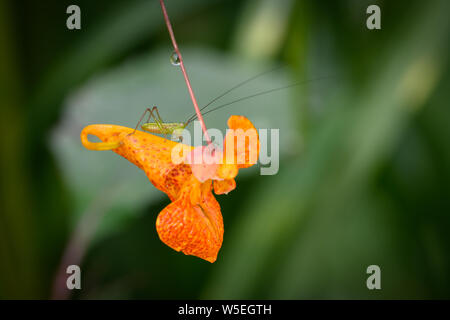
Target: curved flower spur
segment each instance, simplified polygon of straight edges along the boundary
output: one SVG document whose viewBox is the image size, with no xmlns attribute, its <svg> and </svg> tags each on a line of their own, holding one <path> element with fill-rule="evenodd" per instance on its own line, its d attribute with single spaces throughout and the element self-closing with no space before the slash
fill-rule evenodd
<svg viewBox="0 0 450 320">
<path fill-rule="evenodd" d="M 156 221 L 156 229 L 161 240 L 167 245 L 177 251 L 181 251 L 187 255 L 193 255 L 211 262 L 215 262 L 223 240 L 224 227 L 220 206 L 213 194 L 225 194 L 235 189 L 236 183 L 234 179 L 239 169 L 249 167 L 256 163 L 259 155 L 259 139 L 257 131 L 253 125 L 246 117 L 233 115 L 228 120 L 228 127 L 233 130 L 228 130 L 225 138 L 223 151 L 215 149 L 212 156 L 222 161 L 206 161 L 204 156 L 200 162 L 191 159 L 197 159 L 196 154 L 203 153 L 206 147 L 200 146 L 196 148 L 157 136 L 152 134 L 121 126 L 100 124 L 90 125 L 84 128 L 81 133 L 81 141 L 84 147 L 90 150 L 111 150 L 127 159 L 144 171 L 151 182 L 156 188 L 167 194 L 172 202 L 160 212 Z M 174 147 L 184 150 L 184 156 L 181 162 L 175 163 L 172 158 Z M 96 135 L 102 142 L 95 143 L 88 141 L 88 135 Z"/>
</svg>

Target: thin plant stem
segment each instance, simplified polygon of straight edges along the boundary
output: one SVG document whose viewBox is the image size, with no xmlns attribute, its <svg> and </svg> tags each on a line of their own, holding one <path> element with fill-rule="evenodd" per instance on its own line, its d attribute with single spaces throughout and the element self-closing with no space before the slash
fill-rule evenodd
<svg viewBox="0 0 450 320">
<path fill-rule="evenodd" d="M 210 138 L 207 132 L 207 129 L 205 123 L 193 91 L 190 81 L 185 68 L 182 56 L 177 44 L 172 27 L 165 5 L 164 0 L 160 0 L 160 2 L 164 17 L 170 36 L 173 46 L 175 51 L 178 56 L 180 62 L 180 66 L 192 101 L 194 106 L 195 111 L 198 119 L 201 125 L 202 130 L 205 136 L 206 141 L 211 144 Z"/>
</svg>

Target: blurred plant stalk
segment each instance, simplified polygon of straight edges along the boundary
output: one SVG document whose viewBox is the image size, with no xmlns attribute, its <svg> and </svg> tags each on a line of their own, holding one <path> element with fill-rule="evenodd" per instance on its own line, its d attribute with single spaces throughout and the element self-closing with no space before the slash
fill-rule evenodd
<svg viewBox="0 0 450 320">
<path fill-rule="evenodd" d="M 0 293 L 0 298 L 7 293 L 3 298 L 38 298 L 39 267 L 37 261 L 35 246 L 36 240 L 32 227 L 33 221 L 32 201 L 33 197 L 28 187 L 31 184 L 27 180 L 27 171 L 24 162 L 25 147 L 24 131 L 25 123 L 23 114 L 24 102 L 21 81 L 17 63 L 16 38 L 10 16 L 12 11 L 8 6 L 8 2 L 0 1 L 0 71 L 1 106 L 0 111 L 0 144 L 2 148 L 2 155 L 0 159 L 1 192 L 0 201 L 0 285 L 3 289 Z"/>
</svg>

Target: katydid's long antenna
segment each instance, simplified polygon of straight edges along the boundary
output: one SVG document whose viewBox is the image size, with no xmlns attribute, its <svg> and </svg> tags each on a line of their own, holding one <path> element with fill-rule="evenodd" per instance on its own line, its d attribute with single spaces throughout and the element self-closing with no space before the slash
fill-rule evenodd
<svg viewBox="0 0 450 320">
<path fill-rule="evenodd" d="M 333 76 L 324 76 L 326 77 L 322 77 L 310 80 L 299 82 L 289 85 L 277 88 L 275 88 L 264 91 L 259 92 L 248 96 L 242 97 L 233 101 L 220 105 L 202 114 L 204 116 L 209 113 L 230 105 L 239 102 L 259 96 L 286 89 L 301 85 L 307 83 L 314 81 L 315 81 L 326 79 L 335 77 Z M 186 125 L 196 119 L 195 115 L 194 117 L 189 118 L 189 119 L 186 123 Z M 201 109 L 202 111 L 206 106 Z"/>
<path fill-rule="evenodd" d="M 260 73 L 239 83 L 221 94 L 207 103 L 207 104 L 200 109 L 201 112 L 203 110 L 213 103 L 229 93 L 234 90 L 246 84 L 247 83 L 252 81 L 269 73 L 273 72 L 282 68 L 283 67 L 277 67 Z M 197 114 L 193 114 L 192 116 L 188 118 L 187 123 L 186 121 L 187 124 L 196 119 Z"/>
</svg>

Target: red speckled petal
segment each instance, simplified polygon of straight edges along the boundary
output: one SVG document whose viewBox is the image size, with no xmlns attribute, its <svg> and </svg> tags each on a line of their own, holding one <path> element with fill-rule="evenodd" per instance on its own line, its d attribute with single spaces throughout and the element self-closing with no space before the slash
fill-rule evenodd
<svg viewBox="0 0 450 320">
<path fill-rule="evenodd" d="M 95 135 L 104 143 L 112 143 L 120 141 L 120 146 L 111 150 L 137 165 L 136 166 L 145 171 L 147 176 L 154 186 L 168 195 L 171 200 L 178 198 L 180 191 L 180 187 L 184 182 L 192 173 L 189 167 L 185 165 L 174 164 L 172 161 L 172 150 L 178 143 L 144 132 L 121 126 L 97 124 L 85 127 L 81 133 L 81 141 L 86 148 L 91 148 L 97 146 L 87 140 L 87 135 Z M 193 147 L 186 146 L 188 149 Z"/>
<path fill-rule="evenodd" d="M 234 179 L 226 179 L 224 180 L 215 180 L 213 186 L 214 184 L 214 190 L 215 194 L 228 194 L 228 193 L 236 188 L 236 183 Z"/>
<path fill-rule="evenodd" d="M 189 187 L 184 189 L 181 198 L 173 202 L 160 212 L 157 219 L 156 224 L 157 231 L 160 238 L 165 244 L 177 251 L 181 251 L 187 255 L 193 255 L 211 262 L 215 262 L 223 240 L 223 222 L 219 204 L 212 194 L 207 184 L 202 184 L 200 190 L 200 185 L 192 190 Z M 199 204 L 192 204 L 192 200 L 198 200 Z M 191 191 L 195 191 L 195 196 L 191 196 Z M 201 192 L 200 199 L 197 191 Z M 188 182 L 187 185 L 192 186 Z"/>
</svg>

